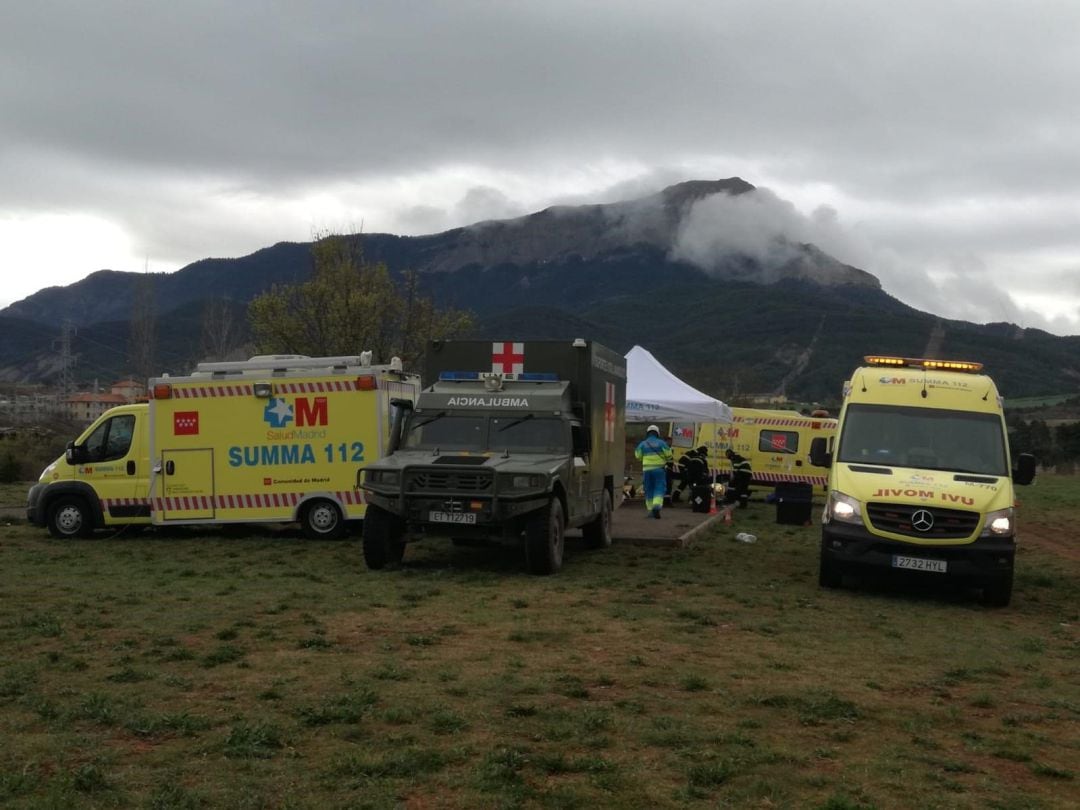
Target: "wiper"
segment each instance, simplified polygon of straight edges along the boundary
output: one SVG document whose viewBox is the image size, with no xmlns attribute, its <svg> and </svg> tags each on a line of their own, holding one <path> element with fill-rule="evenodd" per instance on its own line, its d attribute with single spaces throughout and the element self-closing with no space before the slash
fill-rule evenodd
<svg viewBox="0 0 1080 810">
<path fill-rule="evenodd" d="M 510 422 L 500 427 L 497 432 L 502 432 L 521 423 L 530 419 L 534 418 L 535 414 L 531 413 Z"/>
<path fill-rule="evenodd" d="M 448 415 L 448 411 L 442 411 L 429 418 L 410 426 L 409 431 L 410 432 L 440 419 Z"/>
</svg>

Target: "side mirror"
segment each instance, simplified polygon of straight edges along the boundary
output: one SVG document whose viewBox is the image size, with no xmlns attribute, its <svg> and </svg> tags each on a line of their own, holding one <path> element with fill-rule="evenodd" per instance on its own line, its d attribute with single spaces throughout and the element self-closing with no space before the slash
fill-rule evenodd
<svg viewBox="0 0 1080 810">
<path fill-rule="evenodd" d="M 1034 480 L 1036 472 L 1036 459 L 1032 454 L 1026 453 L 1021 453 L 1016 460 L 1016 466 L 1012 472 L 1012 479 L 1015 484 L 1020 485 L 1028 485 Z"/>
<path fill-rule="evenodd" d="M 77 445 L 73 441 L 69 441 L 65 448 L 65 459 L 68 464 L 75 465 L 84 462 L 86 457 L 85 447 Z"/>
<path fill-rule="evenodd" d="M 392 409 L 390 431 L 387 455 L 393 454 L 400 447 L 405 419 L 406 415 L 413 410 L 414 404 L 411 400 L 395 398 L 390 400 L 390 405 Z"/>
<path fill-rule="evenodd" d="M 809 456 L 810 462 L 813 466 L 824 467 L 830 467 L 832 460 L 831 455 L 827 450 L 827 439 L 823 437 L 812 438 Z"/>
</svg>

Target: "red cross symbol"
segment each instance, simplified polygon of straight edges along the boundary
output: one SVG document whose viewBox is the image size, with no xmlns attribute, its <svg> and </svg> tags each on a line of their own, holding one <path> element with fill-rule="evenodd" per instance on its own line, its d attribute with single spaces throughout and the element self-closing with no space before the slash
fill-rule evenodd
<svg viewBox="0 0 1080 810">
<path fill-rule="evenodd" d="M 524 344 L 520 342 L 494 342 L 492 352 L 492 372 L 499 373 L 523 373 L 524 367 Z"/>
<path fill-rule="evenodd" d="M 612 442 L 615 440 L 615 418 L 616 414 L 615 401 L 615 387 L 613 383 L 607 382 L 605 385 L 605 394 L 604 417 L 605 441 Z"/>
</svg>

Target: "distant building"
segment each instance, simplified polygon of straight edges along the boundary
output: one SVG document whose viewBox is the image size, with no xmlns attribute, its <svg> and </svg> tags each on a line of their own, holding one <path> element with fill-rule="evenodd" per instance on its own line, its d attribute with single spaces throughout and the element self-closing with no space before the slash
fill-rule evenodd
<svg viewBox="0 0 1080 810">
<path fill-rule="evenodd" d="M 69 417 L 76 421 L 89 423 L 94 420 L 108 409 L 129 402 L 123 395 L 111 393 L 104 393 L 82 392 L 69 397 L 65 402 Z"/>
<path fill-rule="evenodd" d="M 128 379 L 111 384 L 109 393 L 97 392 L 80 392 L 66 399 L 64 404 L 69 417 L 75 421 L 90 423 L 110 408 L 145 398 L 146 386 L 134 380 Z"/>
<path fill-rule="evenodd" d="M 127 401 L 132 402 L 146 397 L 147 392 L 145 383 L 141 383 L 133 379 L 127 379 L 113 383 L 110 387 L 110 392 L 114 394 L 119 394 L 127 398 Z"/>
</svg>

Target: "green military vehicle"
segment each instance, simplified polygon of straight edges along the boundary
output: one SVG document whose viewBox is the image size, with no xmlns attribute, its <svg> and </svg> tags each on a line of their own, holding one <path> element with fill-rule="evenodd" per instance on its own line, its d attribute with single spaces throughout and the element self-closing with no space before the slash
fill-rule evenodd
<svg viewBox="0 0 1080 810">
<path fill-rule="evenodd" d="M 368 568 L 377 569 L 401 562 L 407 542 L 434 535 L 464 542 L 481 539 L 523 543 L 528 570 L 543 576 L 562 569 L 565 529 L 581 527 L 587 544 L 597 548 L 610 545 L 614 496 L 623 476 L 626 373 L 625 357 L 595 342 L 579 339 L 572 341 L 438 341 L 428 344 L 422 381 L 425 386 L 415 402 L 396 401 L 400 413 L 391 438 L 392 453 L 358 473 L 368 506 L 363 527 L 363 552 Z"/>
</svg>

